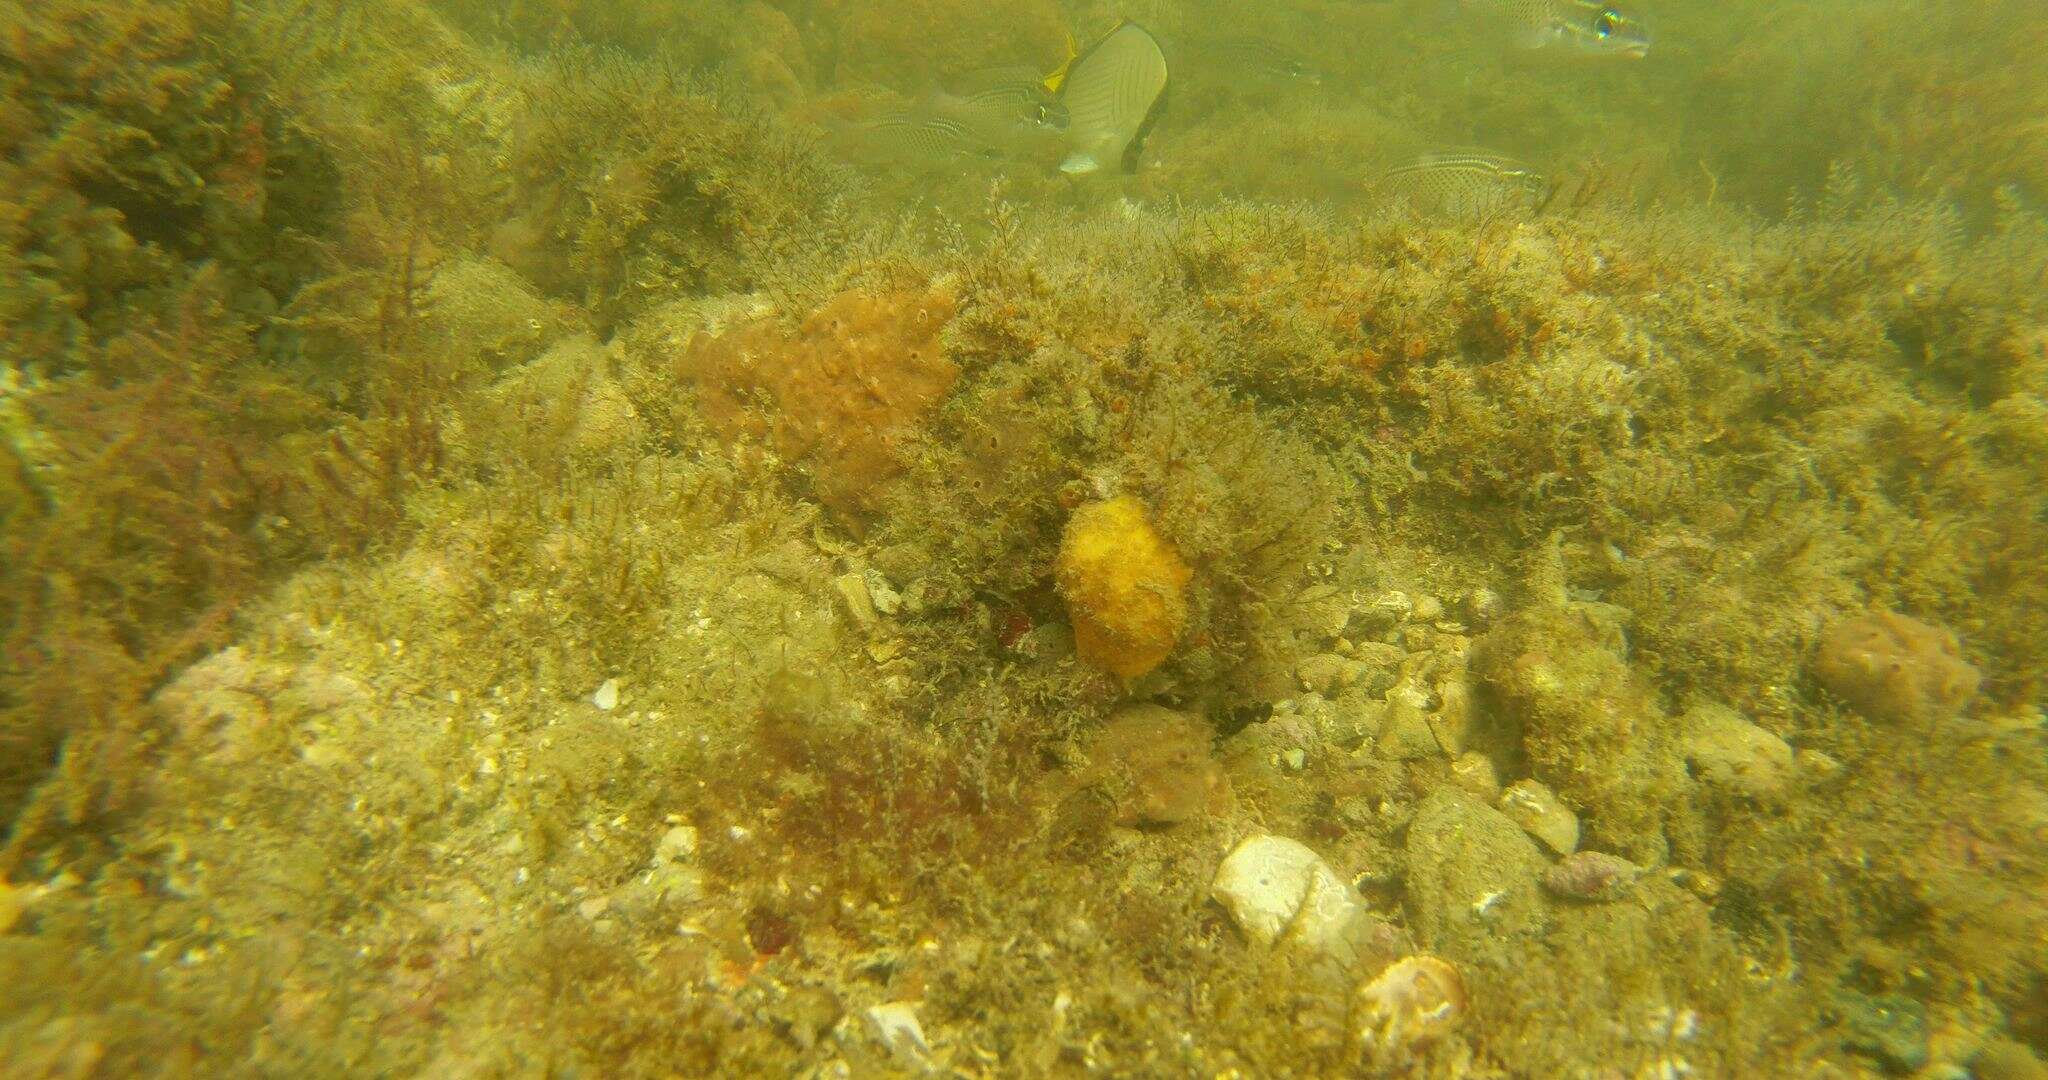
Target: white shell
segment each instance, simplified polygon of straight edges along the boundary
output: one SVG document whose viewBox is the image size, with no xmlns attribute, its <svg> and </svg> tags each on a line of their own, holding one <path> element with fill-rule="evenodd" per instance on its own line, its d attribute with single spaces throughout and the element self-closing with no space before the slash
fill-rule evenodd
<svg viewBox="0 0 2048 1080">
<path fill-rule="evenodd" d="M 1459 971 L 1447 962 L 1430 955 L 1412 955 L 1395 962 L 1359 990 L 1355 1003 L 1358 1039 L 1369 1061 L 1379 1069 L 1408 1063 L 1417 1049 L 1446 1033 L 1459 1023 L 1467 1006 L 1466 992 Z"/>
<path fill-rule="evenodd" d="M 619 687 L 617 679 L 613 678 L 604 681 L 592 695 L 591 700 L 596 707 L 604 711 L 610 711 L 617 706 L 619 699 Z"/>
<path fill-rule="evenodd" d="M 922 1066 L 928 1062 L 930 1048 L 914 1010 L 916 1005 L 911 1002 L 892 1002 L 869 1007 L 864 1014 L 876 1039 L 906 1064 Z"/>
</svg>

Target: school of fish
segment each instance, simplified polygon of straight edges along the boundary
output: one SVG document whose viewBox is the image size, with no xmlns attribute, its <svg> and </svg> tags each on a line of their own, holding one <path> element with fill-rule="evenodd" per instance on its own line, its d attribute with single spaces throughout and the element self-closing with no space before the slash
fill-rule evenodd
<svg viewBox="0 0 2048 1080">
<path fill-rule="evenodd" d="M 945 88 L 934 88 L 909 107 L 892 108 L 835 129 L 833 141 L 851 161 L 895 168 L 944 168 L 965 161 L 1056 161 L 1059 173 L 1074 178 L 1139 171 L 1148 137 L 1165 110 L 1173 70 L 1184 63 L 1231 72 L 1238 80 L 1307 86 L 1321 86 L 1324 75 L 1306 58 L 1271 40 L 1230 34 L 1175 43 L 1171 50 L 1144 26 L 1125 18 L 1084 48 L 1070 41 L 1066 59 L 1049 73 L 1025 66 L 969 73 Z M 1528 54 L 1572 60 L 1645 58 L 1651 48 L 1649 31 L 1639 15 L 1603 0 L 1450 0 L 1454 16 L 1481 37 Z M 1427 213 L 1466 215 L 1508 207 L 1540 205 L 1551 190 L 1542 172 L 1509 156 L 1479 147 L 1431 150 L 1377 175 L 1371 186 L 1382 201 Z"/>
</svg>

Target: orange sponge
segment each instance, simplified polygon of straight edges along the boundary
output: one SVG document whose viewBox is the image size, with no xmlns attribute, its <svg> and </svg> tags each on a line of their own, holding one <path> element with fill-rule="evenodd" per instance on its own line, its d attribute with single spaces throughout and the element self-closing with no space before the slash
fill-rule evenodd
<svg viewBox="0 0 2048 1080">
<path fill-rule="evenodd" d="M 1153 669 L 1168 656 L 1184 629 L 1189 615 L 1185 590 L 1193 572 L 1151 524 L 1145 506 L 1135 497 L 1123 496 L 1078 507 L 1065 529 L 1056 564 L 1056 581 L 1073 625 L 1078 655 L 1086 662 L 1126 678 L 1135 678 Z"/>
</svg>

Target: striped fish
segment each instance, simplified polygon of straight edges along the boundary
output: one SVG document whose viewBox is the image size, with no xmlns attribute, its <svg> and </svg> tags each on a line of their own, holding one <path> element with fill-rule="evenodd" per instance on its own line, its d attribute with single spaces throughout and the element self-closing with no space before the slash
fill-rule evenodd
<svg viewBox="0 0 2048 1080">
<path fill-rule="evenodd" d="M 1000 149 L 958 119 L 912 111 L 895 113 L 848 126 L 835 133 L 833 142 L 846 157 L 865 164 L 936 163 L 965 159 L 986 159 L 1000 156 Z"/>
<path fill-rule="evenodd" d="M 1152 33 L 1126 19 L 1070 62 L 1058 98 L 1068 111 L 1067 156 L 1059 168 L 1068 175 L 1083 175 L 1114 167 L 1126 172 L 1134 172 L 1143 143 L 1161 108 L 1168 81 L 1166 57 Z"/>
<path fill-rule="evenodd" d="M 1044 88 L 1038 76 L 1005 74 L 991 78 L 972 78 L 964 84 L 970 88 L 958 93 L 936 92 L 926 101 L 925 112 L 958 122 L 988 142 L 1010 149 L 1060 137 L 1070 126 L 1070 113 L 1065 104 Z"/>
<path fill-rule="evenodd" d="M 1463 217 L 1497 210 L 1533 208 L 1548 190 L 1544 176 L 1523 162 L 1488 151 L 1476 149 L 1437 150 L 1423 154 L 1416 161 L 1386 170 L 1379 178 L 1375 188 L 1388 202 L 1403 203 L 1419 212 Z"/>
<path fill-rule="evenodd" d="M 1191 50 L 1216 68 L 1216 76 L 1230 81 L 1259 80 L 1277 83 L 1296 83 L 1314 86 L 1322 83 L 1322 73 L 1299 52 L 1266 38 L 1241 36 L 1194 41 Z"/>
<path fill-rule="evenodd" d="M 1603 0 L 1461 0 L 1462 8 L 1481 19 L 1504 28 L 1520 47 L 1588 56 L 1641 58 L 1647 55 L 1650 42 L 1647 28 L 1636 15 Z"/>
</svg>

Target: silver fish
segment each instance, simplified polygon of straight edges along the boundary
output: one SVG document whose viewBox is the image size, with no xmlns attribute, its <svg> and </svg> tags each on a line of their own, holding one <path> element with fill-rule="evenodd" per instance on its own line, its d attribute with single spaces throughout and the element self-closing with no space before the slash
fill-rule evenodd
<svg viewBox="0 0 2048 1080">
<path fill-rule="evenodd" d="M 1545 176 L 1523 162 L 1488 151 L 1475 149 L 1437 150 L 1422 154 L 1413 162 L 1391 168 L 1381 174 L 1375 188 L 1388 201 L 1404 203 L 1419 212 L 1463 216 L 1498 210 L 1533 207 L 1547 191 Z"/>
<path fill-rule="evenodd" d="M 1462 9 L 1507 31 L 1519 47 L 1573 54 L 1637 59 L 1647 56 L 1650 44 L 1649 30 L 1638 16 L 1622 7 L 1599 0 L 1459 0 Z"/>
<path fill-rule="evenodd" d="M 990 82 L 969 82 L 961 93 L 934 92 L 923 107 L 930 114 L 958 122 L 991 144 L 1020 148 L 1058 137 L 1070 127 L 1070 110 L 1037 79 L 1008 77 Z"/>
<path fill-rule="evenodd" d="M 958 120 L 917 111 L 895 113 L 850 125 L 835 132 L 832 142 L 845 156 L 864 164 L 940 163 L 968 159 L 992 159 L 1000 156 L 999 148 Z"/>
<path fill-rule="evenodd" d="M 1219 75 L 1234 81 L 1250 79 L 1279 83 L 1321 84 L 1323 77 L 1322 72 L 1295 50 L 1265 38 L 1251 37 L 1229 37 L 1193 42 L 1193 50 L 1204 60 L 1214 65 Z"/>
<path fill-rule="evenodd" d="M 1143 141 L 1157 115 L 1169 80 L 1166 57 L 1155 37 L 1135 23 L 1124 21 L 1073 60 L 1060 87 L 1059 99 L 1068 109 L 1067 156 L 1059 168 L 1068 175 L 1082 175 L 1113 167 L 1134 172 Z"/>
</svg>

